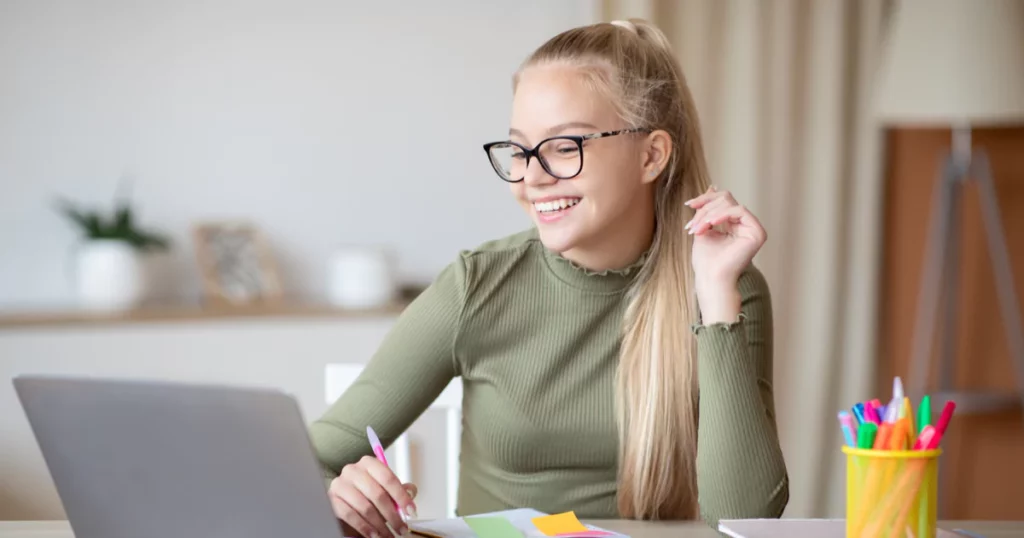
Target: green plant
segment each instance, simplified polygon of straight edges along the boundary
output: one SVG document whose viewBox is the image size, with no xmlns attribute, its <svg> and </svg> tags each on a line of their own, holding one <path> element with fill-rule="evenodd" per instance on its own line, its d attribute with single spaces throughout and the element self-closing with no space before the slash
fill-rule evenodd
<svg viewBox="0 0 1024 538">
<path fill-rule="evenodd" d="M 128 201 L 122 198 L 116 204 L 112 214 L 105 214 L 101 211 L 93 209 L 82 209 L 65 199 L 61 198 L 57 200 L 58 210 L 77 226 L 87 240 L 117 240 L 124 241 L 140 251 L 149 251 L 164 250 L 170 247 L 170 240 L 165 236 L 153 231 L 147 231 L 139 227 L 135 219 L 135 213 Z"/>
</svg>

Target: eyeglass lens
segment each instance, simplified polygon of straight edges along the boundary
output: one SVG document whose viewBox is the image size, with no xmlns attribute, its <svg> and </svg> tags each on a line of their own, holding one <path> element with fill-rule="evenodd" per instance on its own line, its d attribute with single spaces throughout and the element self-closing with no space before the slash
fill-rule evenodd
<svg viewBox="0 0 1024 538">
<path fill-rule="evenodd" d="M 543 142 L 538 148 L 538 154 L 546 171 L 554 177 L 563 179 L 573 177 L 579 173 L 582 165 L 581 152 L 578 144 L 575 140 L 555 138 Z M 525 177 L 527 166 L 527 155 L 523 149 L 515 145 L 507 143 L 491 146 L 489 153 L 497 171 L 506 180 L 517 181 Z"/>
</svg>

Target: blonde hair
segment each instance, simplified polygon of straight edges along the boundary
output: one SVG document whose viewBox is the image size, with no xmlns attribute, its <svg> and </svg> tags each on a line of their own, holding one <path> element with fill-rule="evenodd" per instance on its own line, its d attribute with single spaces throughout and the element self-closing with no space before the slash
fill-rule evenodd
<svg viewBox="0 0 1024 538">
<path fill-rule="evenodd" d="M 615 394 L 619 435 L 618 506 L 621 517 L 639 519 L 695 519 L 698 515 L 696 472 L 698 405 L 696 350 L 691 324 L 699 318 L 694 293 L 694 276 L 690 263 L 691 239 L 683 228 L 691 212 L 683 203 L 707 190 L 709 183 L 696 110 L 680 66 L 664 34 L 643 20 L 632 19 L 571 29 L 552 38 L 533 53 L 519 70 L 542 64 L 563 64 L 578 69 L 591 88 L 606 95 L 628 127 L 665 131 L 671 136 L 673 147 L 667 167 L 660 173 L 655 186 L 655 230 L 652 247 L 632 291 L 625 316 Z"/>
</svg>

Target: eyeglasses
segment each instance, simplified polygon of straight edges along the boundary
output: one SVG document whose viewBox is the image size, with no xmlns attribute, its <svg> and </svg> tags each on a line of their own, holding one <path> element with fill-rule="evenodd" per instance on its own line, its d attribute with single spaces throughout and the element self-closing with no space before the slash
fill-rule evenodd
<svg viewBox="0 0 1024 538">
<path fill-rule="evenodd" d="M 558 179 L 570 179 L 576 176 L 583 170 L 583 141 L 636 132 L 647 132 L 647 129 L 632 128 L 584 135 L 569 135 L 553 137 L 543 140 L 531 149 L 512 141 L 491 142 L 483 145 L 493 168 L 500 178 L 506 182 L 515 183 L 523 180 L 531 158 L 535 157 L 548 174 Z"/>
</svg>

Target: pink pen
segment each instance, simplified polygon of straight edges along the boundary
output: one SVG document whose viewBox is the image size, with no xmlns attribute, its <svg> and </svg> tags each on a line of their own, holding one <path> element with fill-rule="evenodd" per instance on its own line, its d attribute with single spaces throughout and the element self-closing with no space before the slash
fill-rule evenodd
<svg viewBox="0 0 1024 538">
<path fill-rule="evenodd" d="M 371 426 L 367 426 L 367 434 L 373 451 L 376 457 L 380 462 L 389 467 L 385 454 L 384 449 L 378 437 Z M 393 500 L 394 507 L 400 516 L 405 519 L 402 511 L 399 507 L 396 501 Z"/>
</svg>

